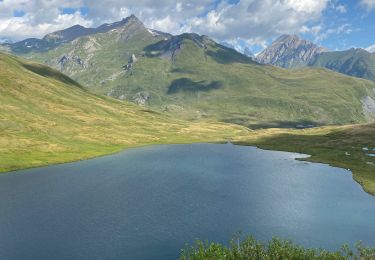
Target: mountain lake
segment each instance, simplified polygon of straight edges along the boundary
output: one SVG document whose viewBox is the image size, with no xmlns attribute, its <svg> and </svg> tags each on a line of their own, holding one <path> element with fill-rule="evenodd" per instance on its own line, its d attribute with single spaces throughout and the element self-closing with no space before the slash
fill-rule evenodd
<svg viewBox="0 0 375 260">
<path fill-rule="evenodd" d="M 203 144 L 162 145 L 128 149 L 121 153 L 89 160 L 0 174 L 0 259 L 177 259 L 182 248 L 198 239 L 226 243 L 238 232 L 248 235 L 265 242 L 275 236 L 292 240 L 299 245 L 337 250 L 344 244 L 352 245 L 361 240 L 367 246 L 375 246 L 375 198 L 363 191 L 360 185 L 355 182 L 350 171 L 321 164 L 296 160 L 307 155 L 283 152 L 262 150 L 254 147 L 238 146 L 230 144 Z"/>
</svg>

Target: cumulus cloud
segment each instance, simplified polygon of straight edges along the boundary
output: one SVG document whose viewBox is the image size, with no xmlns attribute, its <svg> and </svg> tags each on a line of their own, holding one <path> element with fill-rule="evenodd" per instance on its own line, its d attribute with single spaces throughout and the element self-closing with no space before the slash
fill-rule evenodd
<svg viewBox="0 0 375 260">
<path fill-rule="evenodd" d="M 69 14 L 62 14 L 62 8 L 69 8 L 79 6 L 79 0 L 64 1 L 54 0 L 37 0 L 33 1 L 21 0 L 4 0 L 0 2 L 0 36 L 14 40 L 19 40 L 30 37 L 41 37 L 50 32 L 66 28 L 76 24 L 80 24 L 86 26 L 92 26 L 92 21 L 85 19 L 79 11 Z M 14 12 L 22 12 L 24 15 L 20 17 L 14 17 Z"/>
<path fill-rule="evenodd" d="M 215 1 L 209 0 L 93 0 L 4 0 L 0 2 L 0 36 L 18 40 L 27 37 L 40 37 L 52 31 L 62 29 L 77 23 L 86 26 L 96 26 L 106 22 L 111 22 L 119 20 L 133 13 L 141 19 L 148 27 L 176 34 L 184 32 L 195 32 L 208 35 L 219 41 L 235 41 L 239 40 L 264 47 L 268 40 L 284 33 L 298 33 L 302 31 L 314 33 L 317 29 L 315 27 L 331 0 L 241 0 L 234 3 L 227 0 Z M 68 15 L 62 12 L 63 8 L 73 8 L 77 11 Z M 21 11 L 26 14 L 21 17 L 12 17 L 15 11 Z M 88 13 L 83 14 L 78 10 L 82 7 L 88 8 Z M 344 7 L 340 7 L 336 10 L 344 11 Z M 369 2 L 371 0 L 361 0 Z"/>
<path fill-rule="evenodd" d="M 77 12 L 73 14 L 59 14 L 53 19 L 47 22 L 43 22 L 35 24 L 32 24 L 33 17 L 28 15 L 24 17 L 17 17 L 9 19 L 0 18 L 0 35 L 5 38 L 17 40 L 34 37 L 40 38 L 48 33 L 67 28 L 76 24 L 80 24 L 89 27 L 93 23 L 82 18 L 80 13 Z"/>
<path fill-rule="evenodd" d="M 267 40 L 280 34 L 289 33 L 298 33 L 304 24 L 318 20 L 321 16 L 323 11 L 327 6 L 328 0 L 265 0 L 261 1 L 253 0 L 243 0 L 236 4 L 231 4 L 224 2 L 215 9 L 209 12 L 206 16 L 192 19 L 188 21 L 189 30 L 196 31 L 203 33 L 207 33 L 219 39 L 232 39 L 239 37 L 248 40 L 258 39 L 258 43 L 262 44 Z"/>
</svg>

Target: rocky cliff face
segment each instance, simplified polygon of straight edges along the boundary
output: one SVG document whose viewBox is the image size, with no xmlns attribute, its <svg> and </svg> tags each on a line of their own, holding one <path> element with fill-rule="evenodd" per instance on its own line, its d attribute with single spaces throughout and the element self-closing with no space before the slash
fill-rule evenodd
<svg viewBox="0 0 375 260">
<path fill-rule="evenodd" d="M 313 43 L 299 38 L 295 35 L 283 35 L 278 38 L 268 47 L 256 57 L 256 61 L 260 63 L 266 64 L 270 64 L 286 68 L 294 68 L 303 66 L 307 64 L 316 55 L 328 51 L 328 50 Z"/>
<path fill-rule="evenodd" d="M 362 97 L 361 101 L 364 113 L 365 116 L 368 121 L 373 122 L 375 119 L 375 100 L 369 96 L 367 96 L 363 98 Z M 374 90 L 375 92 L 375 89 Z"/>
</svg>

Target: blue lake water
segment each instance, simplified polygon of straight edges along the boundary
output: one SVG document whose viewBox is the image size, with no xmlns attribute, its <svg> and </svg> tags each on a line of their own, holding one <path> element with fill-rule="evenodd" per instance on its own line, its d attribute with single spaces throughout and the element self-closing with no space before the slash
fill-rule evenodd
<svg viewBox="0 0 375 260">
<path fill-rule="evenodd" d="M 239 230 L 265 242 L 275 236 L 293 240 L 302 245 L 336 250 L 344 243 L 352 244 L 361 239 L 367 246 L 375 246 L 375 198 L 365 193 L 347 170 L 295 160 L 298 154 L 262 150 L 252 147 L 235 146 L 230 144 L 193 144 L 189 145 L 165 145 L 131 149 L 118 154 L 79 162 L 20 171 L 0 175 L 0 259 L 176 259 L 186 243 L 191 243 L 197 238 L 219 242 L 226 242 Z"/>
</svg>

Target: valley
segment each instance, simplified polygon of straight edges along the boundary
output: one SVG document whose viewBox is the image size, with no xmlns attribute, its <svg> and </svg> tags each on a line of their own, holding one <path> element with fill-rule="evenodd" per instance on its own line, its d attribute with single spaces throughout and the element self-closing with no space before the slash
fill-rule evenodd
<svg viewBox="0 0 375 260">
<path fill-rule="evenodd" d="M 266 148 L 306 153 L 313 156 L 307 160 L 318 161 L 352 170 L 355 178 L 370 194 L 375 194 L 374 158 L 364 154 L 362 148 L 375 148 L 373 141 L 374 129 L 371 124 L 375 114 L 375 82 L 347 76 L 321 68 L 301 68 L 289 70 L 259 63 L 244 55 L 217 43 L 208 37 L 195 34 L 184 34 L 176 36 L 146 28 L 137 17 L 131 16 L 116 23 L 103 25 L 93 29 L 76 26 L 49 35 L 38 41 L 25 40 L 19 43 L 6 44 L 13 52 L 33 60 L 40 61 L 53 68 L 5 54 L 1 54 L 2 104 L 2 138 L 1 171 L 6 171 L 88 158 L 119 151 L 127 147 L 158 143 L 219 142 L 230 140 L 236 143 L 254 145 Z M 305 45 L 315 49 L 298 64 L 309 63 L 312 58 L 328 54 L 327 50 L 298 39 L 283 36 L 271 48 L 281 48 L 283 42 L 291 41 L 290 46 L 302 52 Z M 24 48 L 24 42 L 35 44 Z M 57 71 L 70 75 L 73 80 Z M 291 129 L 316 127 L 303 130 Z"/>
<path fill-rule="evenodd" d="M 0 219 L 0 226 L 6 235 L 0 236 L 0 259 L 52 259 L 57 251 L 59 259 L 90 258 L 175 259 L 180 251 L 182 259 L 248 259 L 254 252 L 262 254 L 263 259 L 280 257 L 302 259 L 346 259 L 353 257 L 352 244 L 360 240 L 373 247 L 374 238 L 375 154 L 375 54 L 360 48 L 334 51 L 295 35 L 283 34 L 254 56 L 249 48 L 242 46 L 242 52 L 233 44 L 186 30 L 173 34 L 149 28 L 133 14 L 116 22 L 77 24 L 41 37 L 13 41 L 0 37 L 0 174 L 0 210 L 5 213 Z M 262 242 L 249 238 L 225 244 L 239 229 L 253 235 Z M 372 258 L 375 251 L 358 245 L 358 255 Z M 198 237 L 215 243 L 198 242 L 191 247 L 177 251 Z M 271 239 L 275 236 L 296 241 L 296 245 L 283 240 Z M 300 246 L 325 248 L 323 250 L 306 250 Z M 335 250 L 344 243 L 351 243 L 340 252 Z M 77 9 L 73 16 L 83 11 Z"/>
<path fill-rule="evenodd" d="M 131 16 L 119 22 L 107 25 L 111 30 L 70 39 L 52 49 L 44 50 L 29 48 L 21 50 L 15 49 L 15 53 L 30 59 L 38 61 L 61 71 L 92 91 L 118 99 L 133 102 L 163 113 L 186 120 L 213 119 L 221 122 L 238 124 L 251 128 L 275 127 L 290 128 L 309 125 L 313 126 L 362 123 L 366 123 L 375 113 L 375 109 L 371 110 L 369 115 L 363 115 L 366 106 L 363 102 L 365 98 L 375 104 L 375 82 L 368 81 L 339 74 L 326 69 L 304 68 L 296 70 L 287 70 L 272 66 L 259 64 L 248 57 L 229 48 L 222 46 L 208 37 L 190 33 L 175 36 L 165 33 L 153 31 L 145 27 L 137 17 Z"/>
<path fill-rule="evenodd" d="M 362 148 L 375 148 L 373 138 L 375 131 L 373 125 L 329 126 L 305 130 L 269 129 L 250 130 L 237 124 L 217 123 L 213 120 L 204 119 L 192 121 L 177 120 L 172 117 L 137 105 L 90 93 L 77 83 L 59 72 L 39 64 L 1 53 L 0 60 L 2 86 L 1 91 L 1 129 L 3 134 L 0 139 L 1 144 L 0 171 L 7 171 L 84 159 L 121 151 L 125 148 L 150 144 L 202 142 L 223 142 L 229 140 L 235 143 L 249 145 L 256 145 L 264 148 L 303 153 L 313 155 L 308 160 L 317 161 L 352 170 L 356 181 L 360 183 L 368 193 L 375 194 L 374 158 L 366 155 Z"/>
</svg>

